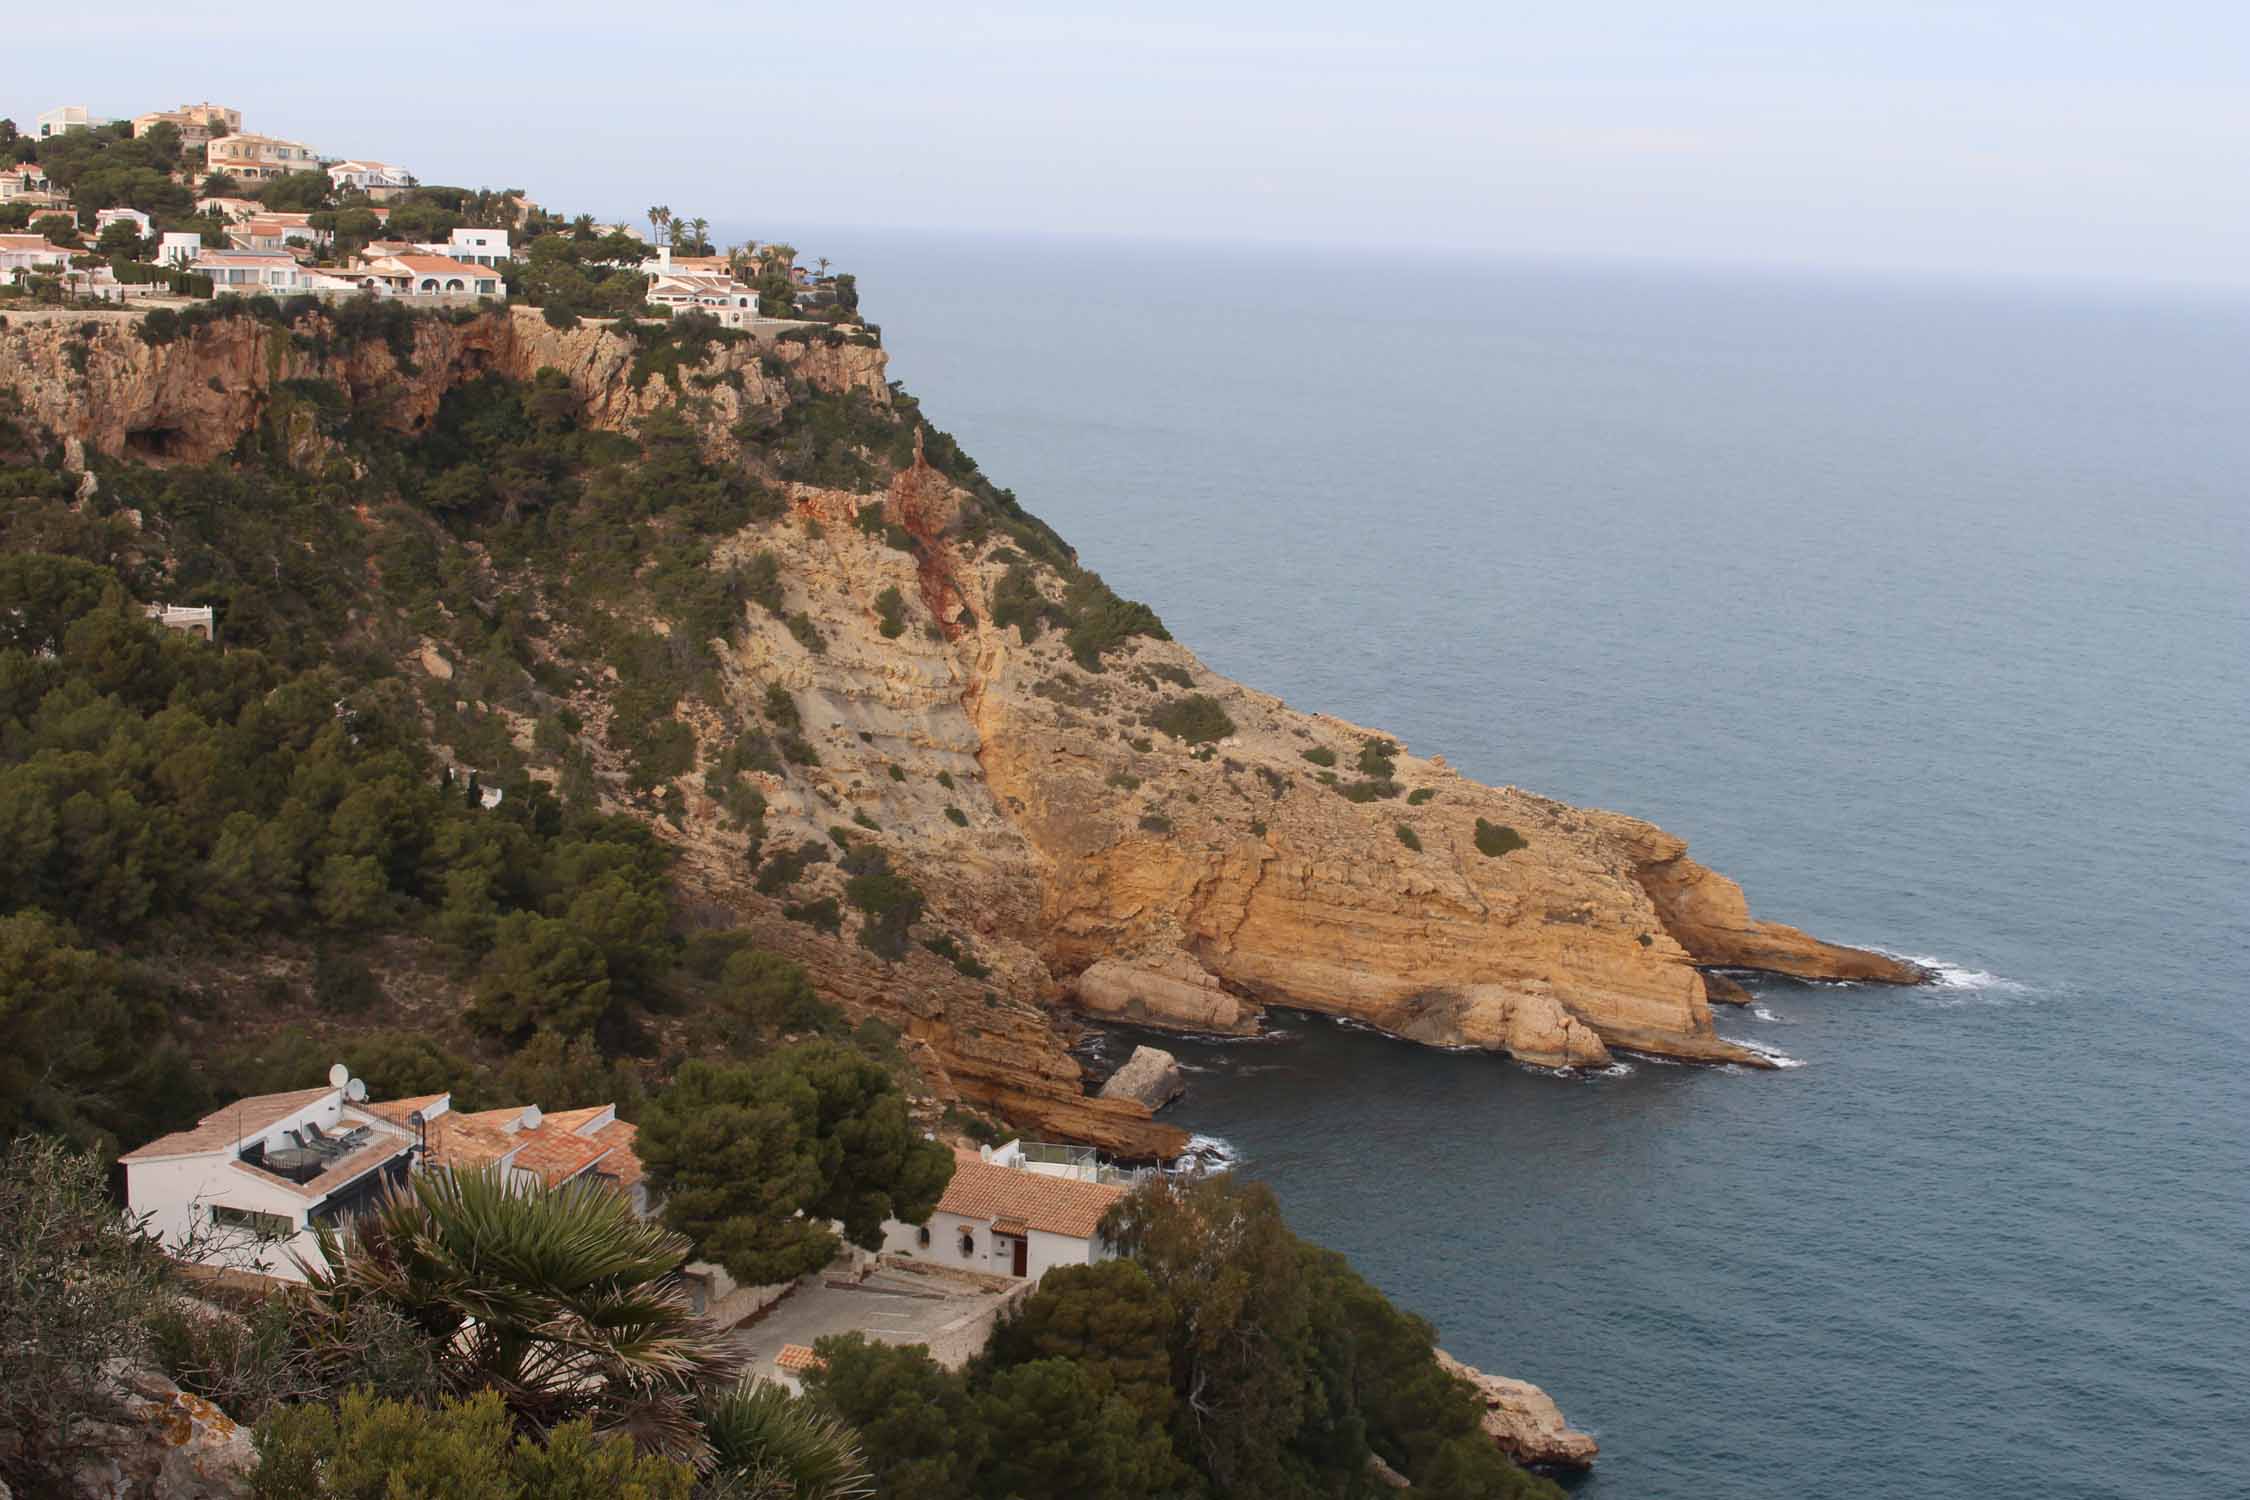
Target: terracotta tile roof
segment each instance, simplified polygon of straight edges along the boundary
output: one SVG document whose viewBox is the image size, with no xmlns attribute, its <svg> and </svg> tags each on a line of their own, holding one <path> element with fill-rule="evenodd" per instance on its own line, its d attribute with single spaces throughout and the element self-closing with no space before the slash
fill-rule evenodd
<svg viewBox="0 0 2250 1500">
<path fill-rule="evenodd" d="M 1032 1229 L 1084 1239 L 1092 1238 L 1104 1213 L 1128 1191 L 1122 1186 L 1087 1183 L 1024 1170 L 959 1159 L 954 1173 L 936 1209 L 977 1220 L 1018 1219 Z"/>
<path fill-rule="evenodd" d="M 825 1363 L 810 1346 L 799 1344 L 784 1344 L 774 1360 L 776 1367 L 786 1371 L 802 1371 L 824 1367 Z"/>
<path fill-rule="evenodd" d="M 413 1142 L 403 1138 L 384 1136 L 341 1159 L 310 1181 L 299 1183 L 237 1158 L 228 1164 L 234 1169 L 307 1199 L 319 1199 L 411 1148 Z"/>
<path fill-rule="evenodd" d="M 360 1107 L 369 1113 L 404 1126 L 410 1114 L 427 1109 L 432 1105 L 450 1096 L 443 1093 L 366 1104 Z"/>
<path fill-rule="evenodd" d="M 538 1130 L 521 1132 L 512 1138 L 520 1146 L 511 1164 L 518 1169 L 536 1172 L 549 1187 L 570 1179 L 607 1154 L 610 1148 L 598 1141 L 543 1125 Z"/>
<path fill-rule="evenodd" d="M 614 1121 L 595 1133 L 595 1138 L 608 1144 L 611 1149 L 610 1154 L 601 1164 L 601 1170 L 617 1178 L 621 1186 L 629 1189 L 643 1181 L 644 1169 L 635 1149 L 637 1125 L 621 1120 Z"/>
<path fill-rule="evenodd" d="M 64 247 L 53 246 L 43 235 L 21 234 L 0 234 L 0 250 L 20 251 L 35 250 L 58 250 Z"/>
<path fill-rule="evenodd" d="M 542 1129 L 557 1128 L 569 1134 L 586 1134 L 584 1127 L 614 1108 L 614 1105 L 605 1104 L 578 1109 L 544 1114 Z"/>
<path fill-rule="evenodd" d="M 257 1136 L 282 1119 L 338 1090 L 328 1085 L 316 1088 L 245 1098 L 208 1114 L 194 1127 L 153 1140 L 119 1158 L 124 1162 L 206 1153 L 232 1148 L 245 1138 Z"/>
<path fill-rule="evenodd" d="M 470 1170 L 494 1164 L 514 1150 L 519 1143 L 516 1137 L 478 1117 L 448 1112 L 428 1124 L 429 1164 L 457 1169 Z"/>
</svg>

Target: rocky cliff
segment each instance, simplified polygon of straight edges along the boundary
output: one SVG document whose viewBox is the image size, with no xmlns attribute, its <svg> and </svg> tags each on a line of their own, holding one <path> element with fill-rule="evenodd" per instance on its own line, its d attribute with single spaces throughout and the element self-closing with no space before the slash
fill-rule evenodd
<svg viewBox="0 0 2250 1500">
<path fill-rule="evenodd" d="M 313 462 L 338 441 L 292 407 L 310 385 L 343 392 L 354 413 L 403 433 L 426 426 L 448 390 L 480 375 L 564 375 L 588 425 L 623 431 L 675 406 L 718 461 L 742 466 L 786 493 L 786 515 L 717 544 L 710 566 L 732 568 L 763 552 L 778 559 L 782 607 L 748 607 L 724 649 L 725 702 L 683 708 L 698 737 L 695 765 L 675 778 L 680 813 L 656 826 L 677 845 L 688 905 L 805 961 L 836 1000 L 897 1024 L 934 1093 L 996 1110 L 1027 1128 L 1144 1155 L 1172 1151 L 1182 1139 L 1133 1100 L 1088 1098 L 1063 1043 L 1071 1010 L 1194 1031 L 1251 1032 L 1267 1003 L 1326 1011 L 1436 1046 L 1485 1048 L 1546 1065 L 1599 1066 L 1619 1047 L 1708 1061 L 1763 1062 L 1716 1034 L 1710 1005 L 1734 989 L 1705 969 L 1739 967 L 1821 978 L 1915 982 L 1912 967 L 1751 918 L 1738 886 L 1688 859 L 1683 842 L 1642 821 L 1475 783 L 1365 727 L 1301 711 L 1212 673 L 1182 644 L 1132 633 L 1091 654 L 1038 625 L 994 621 L 1066 605 L 1063 573 L 1029 566 L 1005 533 L 978 523 L 979 498 L 913 448 L 854 489 L 778 480 L 753 437 L 813 392 L 895 409 L 880 350 L 863 341 L 723 341 L 684 372 L 651 378 L 631 342 L 595 325 L 561 331 L 523 310 L 415 322 L 408 346 L 234 317 L 152 345 L 123 320 L 42 323 L 0 332 L 0 378 L 31 418 L 95 454 L 160 463 L 212 460 L 278 422 L 291 453 Z M 840 931 L 782 914 L 843 890 L 844 871 L 815 862 L 780 888 L 758 889 L 756 853 L 828 841 L 839 824 L 868 831 L 926 897 L 928 924 L 968 941 L 973 964 L 918 947 L 892 962 Z M 746 829 L 718 792 L 718 762 L 773 688 L 788 694 L 814 755 L 746 773 L 764 801 L 761 827 Z M 626 806 L 614 697 L 595 690 L 575 697 L 607 785 Z M 451 674 L 441 649 L 409 660 L 409 671 Z"/>
</svg>

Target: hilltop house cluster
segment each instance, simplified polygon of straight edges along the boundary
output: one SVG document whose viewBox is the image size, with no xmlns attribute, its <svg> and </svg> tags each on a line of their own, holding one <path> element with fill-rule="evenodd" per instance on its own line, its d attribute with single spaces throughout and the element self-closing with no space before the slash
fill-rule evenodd
<svg viewBox="0 0 2250 1500">
<path fill-rule="evenodd" d="M 208 279 L 213 295 L 344 298 L 366 295 L 442 304 L 504 299 L 515 246 L 507 228 L 460 227 L 440 242 L 374 237 L 337 261 L 331 231 L 314 226 L 312 213 L 271 210 L 255 197 L 199 192 L 195 211 L 224 225 L 225 246 L 210 245 L 201 230 L 159 230 L 147 214 L 131 208 L 102 208 L 75 245 L 54 243 L 46 234 L 0 232 L 0 285 L 19 284 L 32 275 L 55 278 L 71 300 L 117 301 L 165 293 L 163 284 L 128 284 L 90 254 L 103 231 L 118 223 L 130 223 L 160 266 Z M 190 188 L 228 178 L 248 192 L 291 174 L 324 171 L 335 190 L 385 224 L 394 202 L 420 185 L 408 169 L 375 159 L 332 157 L 301 141 L 244 131 L 241 110 L 205 101 L 130 117 L 135 136 L 163 123 L 175 127 L 183 145 L 203 152 L 203 167 L 174 175 Z M 707 313 L 726 327 L 740 328 L 758 319 L 759 297 L 727 256 L 680 255 L 660 246 L 636 268 L 649 279 L 647 302 L 656 308 Z M 0 167 L 0 204 L 80 217 L 70 198 L 33 162 Z M 73 104 L 46 111 L 35 119 L 35 140 L 117 124 Z M 817 298 L 808 272 L 790 267 L 804 301 Z M 537 207 L 519 197 L 511 201 L 520 213 Z"/>
<path fill-rule="evenodd" d="M 149 1142 L 121 1156 L 129 1208 L 168 1249 L 208 1267 L 302 1281 L 302 1261 L 318 1264 L 318 1239 L 421 1172 L 492 1169 L 527 1190 L 587 1180 L 624 1195 L 644 1218 L 659 1211 L 635 1148 L 638 1129 L 607 1104 L 549 1113 L 532 1102 L 472 1112 L 455 1110 L 448 1092 L 378 1102 L 338 1063 L 323 1086 L 233 1100 L 186 1129 Z M 957 1148 L 955 1173 L 929 1218 L 919 1224 L 885 1223 L 883 1250 L 932 1264 L 1017 1280 L 1034 1280 L 1056 1265 L 1093 1263 L 1114 1254 L 1098 1229 L 1105 1212 L 1128 1191 L 1126 1175 L 1100 1163 L 1091 1149 L 1010 1142 L 1001 1147 Z M 739 1287 L 718 1265 L 692 1261 L 683 1268 L 696 1309 L 724 1318 L 740 1317 L 778 1298 L 788 1287 Z"/>
</svg>

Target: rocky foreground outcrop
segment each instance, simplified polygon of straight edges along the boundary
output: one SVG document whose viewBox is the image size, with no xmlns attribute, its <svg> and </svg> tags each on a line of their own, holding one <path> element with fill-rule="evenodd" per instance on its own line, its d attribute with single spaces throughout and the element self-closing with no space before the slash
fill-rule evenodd
<svg viewBox="0 0 2250 1500">
<path fill-rule="evenodd" d="M 1441 1349 L 1435 1352 L 1440 1367 L 1474 1387 L 1485 1403 L 1484 1431 L 1519 1464 L 1581 1469 L 1593 1464 L 1599 1445 L 1591 1435 L 1569 1427 L 1556 1403 L 1539 1387 L 1528 1382 L 1488 1374 L 1458 1361 Z"/>
<path fill-rule="evenodd" d="M 784 610 L 748 608 L 724 658 L 727 713 L 690 709 L 699 765 L 679 778 L 685 814 L 655 827 L 676 845 L 689 910 L 805 961 L 835 1001 L 893 1023 L 933 1095 L 999 1113 L 1021 1128 L 1138 1156 L 1172 1155 L 1186 1142 L 1140 1099 L 1090 1097 L 1066 1047 L 1072 1012 L 1194 1032 L 1253 1034 L 1273 1003 L 1327 1012 L 1436 1046 L 1481 1049 L 1551 1066 L 1600 1067 L 1616 1048 L 1757 1067 L 1767 1059 L 1717 1034 L 1711 1004 L 1743 997 L 1715 968 L 1903 984 L 1924 977 L 1910 965 L 1752 918 L 1739 886 L 1688 858 L 1684 842 L 1643 821 L 1472 781 L 1370 728 L 1290 706 L 1215 674 L 1180 643 L 1130 636 L 1089 671 L 1052 630 L 993 624 L 1003 580 L 1024 562 L 1002 531 L 963 524 L 979 503 L 919 453 L 876 493 L 788 484 L 789 515 L 721 544 L 713 566 L 734 567 L 768 552 L 780 563 Z M 684 387 L 635 376 L 633 346 L 597 325 L 559 331 L 520 309 L 418 324 L 410 359 L 373 340 L 342 346 L 240 317 L 152 347 L 115 319 L 89 335 L 61 322 L 0 331 L 0 377 L 31 416 L 94 452 L 168 462 L 222 455 L 246 430 L 284 418 L 311 460 L 326 439 L 288 403 L 304 381 L 326 381 L 400 431 L 419 431 L 452 385 L 484 374 L 565 373 L 590 425 L 623 430 L 676 403 L 714 457 L 765 472 L 737 435 L 762 429 L 805 390 L 889 404 L 882 351 L 860 342 L 720 343 Z M 843 894 L 843 871 L 816 863 L 781 893 L 757 890 L 749 834 L 710 794 L 716 762 L 776 688 L 789 696 L 818 761 L 750 774 L 765 802 L 762 849 L 829 844 L 839 823 L 868 828 L 928 900 L 922 930 L 956 937 L 973 966 L 918 947 L 891 963 L 840 933 L 788 919 L 783 908 Z M 574 701 L 603 774 L 628 806 L 609 701 L 597 691 Z M 1036 587 L 1059 609 L 1066 580 L 1042 569 Z M 425 651 L 408 669 L 448 678 L 444 655 Z"/>
</svg>

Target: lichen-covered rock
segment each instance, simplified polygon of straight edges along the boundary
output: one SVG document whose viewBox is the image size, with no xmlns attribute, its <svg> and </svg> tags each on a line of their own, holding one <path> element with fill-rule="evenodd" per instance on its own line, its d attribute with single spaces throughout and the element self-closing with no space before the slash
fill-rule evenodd
<svg viewBox="0 0 2250 1500">
<path fill-rule="evenodd" d="M 1107 1080 L 1099 1093 L 1103 1099 L 1133 1099 L 1155 1112 L 1176 1099 L 1185 1091 L 1184 1078 L 1176 1059 L 1163 1049 L 1138 1045 L 1125 1065 Z"/>
<path fill-rule="evenodd" d="M 1486 1406 L 1483 1429 L 1519 1464 L 1582 1469 L 1591 1465 L 1598 1453 L 1598 1443 L 1591 1435 L 1569 1427 L 1555 1402 L 1541 1388 L 1528 1382 L 1488 1374 L 1454 1359 L 1442 1349 L 1435 1351 L 1440 1367 L 1474 1387 Z"/>
<path fill-rule="evenodd" d="M 104 1455 L 81 1468 L 74 1481 L 75 1494 L 88 1500 L 240 1500 L 250 1494 L 250 1477 L 258 1462 L 250 1433 L 212 1403 L 183 1391 L 168 1378 L 140 1366 L 121 1365 L 110 1372 L 121 1398 L 123 1417 L 95 1433 Z"/>
</svg>

